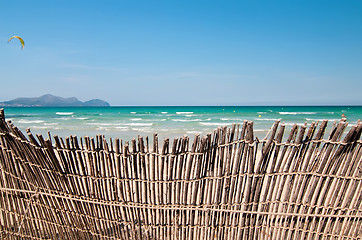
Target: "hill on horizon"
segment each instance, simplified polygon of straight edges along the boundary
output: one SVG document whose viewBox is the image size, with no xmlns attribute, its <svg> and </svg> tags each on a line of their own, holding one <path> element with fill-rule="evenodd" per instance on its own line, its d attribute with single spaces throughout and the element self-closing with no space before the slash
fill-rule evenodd
<svg viewBox="0 0 362 240">
<path fill-rule="evenodd" d="M 9 101 L 0 102 L 0 107 L 89 107 L 106 107 L 111 105 L 107 102 L 99 99 L 92 99 L 88 101 L 83 102 L 79 100 L 75 97 L 65 98 L 48 94 L 39 97 L 27 98 L 23 97 L 14 99 Z"/>
</svg>

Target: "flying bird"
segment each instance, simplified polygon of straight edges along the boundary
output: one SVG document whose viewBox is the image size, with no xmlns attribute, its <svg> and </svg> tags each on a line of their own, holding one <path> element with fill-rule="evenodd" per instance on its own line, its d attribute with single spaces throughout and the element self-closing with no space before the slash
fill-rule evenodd
<svg viewBox="0 0 362 240">
<path fill-rule="evenodd" d="M 13 37 L 9 38 L 8 43 L 14 38 L 16 38 L 20 41 L 21 45 L 21 49 L 25 48 L 24 47 L 24 41 L 21 37 L 17 36 L 11 36 Z"/>
</svg>

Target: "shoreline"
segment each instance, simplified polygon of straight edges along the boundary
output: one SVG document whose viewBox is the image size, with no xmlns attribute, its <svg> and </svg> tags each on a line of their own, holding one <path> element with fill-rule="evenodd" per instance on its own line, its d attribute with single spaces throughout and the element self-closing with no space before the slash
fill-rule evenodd
<svg viewBox="0 0 362 240">
<path fill-rule="evenodd" d="M 213 132 L 217 127 L 230 126 L 237 124 L 242 125 L 244 120 L 254 121 L 254 135 L 262 140 L 276 120 L 286 124 L 286 131 L 290 131 L 295 123 L 300 126 L 305 124 L 309 125 L 313 122 L 320 122 L 324 119 L 330 120 L 330 126 L 335 121 L 340 121 L 342 113 L 346 115 L 350 123 L 347 128 L 356 123 L 362 116 L 362 107 L 349 108 L 345 107 L 263 107 L 231 107 L 219 106 L 217 107 L 112 107 L 106 108 L 102 107 L 58 108 L 5 108 L 6 120 L 11 120 L 20 130 L 24 131 L 29 127 L 34 134 L 41 134 L 46 136 L 49 130 L 53 135 L 66 136 L 87 136 L 94 137 L 100 133 L 111 139 L 119 138 L 129 141 L 139 135 L 151 138 L 154 133 L 158 133 L 160 139 L 168 138 L 170 139 L 183 137 L 186 133 L 192 139 L 195 134 L 204 135 Z"/>
</svg>

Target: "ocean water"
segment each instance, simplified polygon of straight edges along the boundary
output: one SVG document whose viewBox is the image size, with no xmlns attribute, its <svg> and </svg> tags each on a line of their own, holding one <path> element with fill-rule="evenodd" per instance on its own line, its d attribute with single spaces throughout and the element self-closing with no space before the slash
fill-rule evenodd
<svg viewBox="0 0 362 240">
<path fill-rule="evenodd" d="M 234 106 L 193 107 L 195 106 L 171 107 L 54 107 L 43 107 L 5 108 L 5 115 L 7 120 L 11 120 L 18 128 L 25 132 L 25 128 L 30 128 L 33 133 L 47 135 L 48 130 L 52 135 L 67 136 L 72 135 L 93 137 L 100 133 L 108 138 L 119 138 L 128 141 L 139 135 L 152 137 L 153 133 L 158 133 L 159 139 L 181 137 L 185 135 L 192 137 L 196 134 L 202 135 L 210 133 L 219 126 L 230 126 L 234 123 L 242 124 L 244 120 L 254 121 L 255 136 L 260 139 L 264 138 L 270 128 L 277 119 L 285 123 L 288 132 L 294 123 L 301 125 L 319 121 L 325 119 L 329 120 L 329 130 L 333 123 L 341 119 L 342 113 L 346 116 L 350 126 L 354 125 L 362 116 L 362 106 L 326 106 L 320 107 L 314 106 L 282 107 L 254 106 L 256 107 Z"/>
</svg>

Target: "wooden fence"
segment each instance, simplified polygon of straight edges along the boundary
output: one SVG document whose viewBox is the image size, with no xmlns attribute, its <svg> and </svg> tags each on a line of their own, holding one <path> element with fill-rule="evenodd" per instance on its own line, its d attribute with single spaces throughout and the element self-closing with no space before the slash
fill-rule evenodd
<svg viewBox="0 0 362 240">
<path fill-rule="evenodd" d="M 0 232 L 1 239 L 362 239 L 362 176 L 361 121 L 351 128 L 347 134 L 343 133 L 348 124 L 345 119 L 334 124 L 330 133 L 326 134 L 327 121 L 300 126 L 294 125 L 283 143 L 285 125 L 275 122 L 265 139 L 259 140 L 253 136 L 253 121 L 216 129 L 213 133 L 202 137 L 196 135 L 192 143 L 187 136 L 170 141 L 166 138 L 160 146 L 156 133 L 151 140 L 140 136 L 129 143 L 118 139 L 108 141 L 101 135 L 91 138 L 47 136 L 35 135 L 28 130 L 26 136 L 9 121 L 5 121 L 4 111 L 0 110 Z"/>
</svg>

